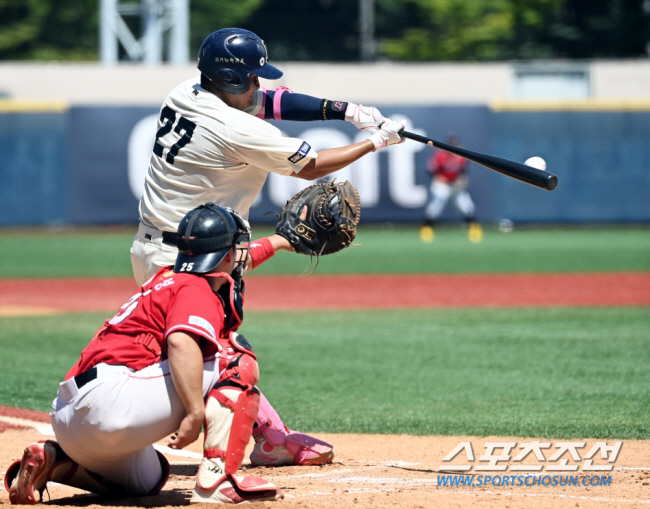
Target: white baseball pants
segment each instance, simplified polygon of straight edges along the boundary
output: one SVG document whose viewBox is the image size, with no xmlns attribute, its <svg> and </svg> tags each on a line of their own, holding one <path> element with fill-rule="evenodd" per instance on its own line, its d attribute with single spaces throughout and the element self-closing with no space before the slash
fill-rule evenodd
<svg viewBox="0 0 650 509">
<path fill-rule="evenodd" d="M 137 372 L 123 366 L 113 366 L 101 363 L 97 367 L 97 378 L 78 388 L 74 378 L 61 383 L 50 414 L 52 426 L 59 444 L 70 457 L 81 466 L 135 493 L 148 493 L 161 481 L 162 467 L 152 444 L 165 438 L 177 431 L 186 412 L 172 382 L 168 361 L 162 361 Z M 203 390 L 204 398 L 219 378 L 218 359 L 204 362 Z"/>
</svg>

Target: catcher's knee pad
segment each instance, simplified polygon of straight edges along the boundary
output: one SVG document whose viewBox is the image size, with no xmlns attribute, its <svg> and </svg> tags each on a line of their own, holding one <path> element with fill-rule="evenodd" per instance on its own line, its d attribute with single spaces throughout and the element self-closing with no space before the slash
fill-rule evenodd
<svg viewBox="0 0 650 509">
<path fill-rule="evenodd" d="M 225 356 L 228 360 L 226 368 L 220 375 L 219 380 L 216 386 L 223 381 L 231 378 L 245 385 L 256 385 L 259 379 L 259 370 L 255 354 L 252 347 L 245 337 L 233 331 L 227 338 L 222 338 L 222 346 L 226 349 Z"/>
</svg>

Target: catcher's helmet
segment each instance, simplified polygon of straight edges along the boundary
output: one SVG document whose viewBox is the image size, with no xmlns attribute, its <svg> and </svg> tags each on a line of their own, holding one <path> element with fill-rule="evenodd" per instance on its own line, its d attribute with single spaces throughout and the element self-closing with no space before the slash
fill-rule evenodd
<svg viewBox="0 0 650 509">
<path fill-rule="evenodd" d="M 245 221 L 235 212 L 231 209 L 218 206 L 212 203 L 207 203 L 192 210 L 185 215 L 179 224 L 177 235 L 177 246 L 179 251 L 174 268 L 174 272 L 201 274 L 206 274 L 213 271 L 231 249 L 242 242 L 250 242 L 250 231 Z M 244 257 L 241 263 L 246 263 Z"/>
<path fill-rule="evenodd" d="M 213 84 L 223 91 L 233 94 L 242 94 L 248 91 L 250 87 L 249 76 L 251 74 L 268 79 L 277 79 L 284 75 L 281 71 L 268 63 L 268 56 L 267 49 L 262 39 L 252 32 L 238 28 L 226 28 L 214 32 L 205 39 L 199 51 L 197 67 Z"/>
</svg>

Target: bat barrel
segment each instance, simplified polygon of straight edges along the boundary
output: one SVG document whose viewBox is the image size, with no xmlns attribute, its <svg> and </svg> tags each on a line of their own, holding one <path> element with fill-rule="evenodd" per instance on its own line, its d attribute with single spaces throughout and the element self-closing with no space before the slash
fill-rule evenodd
<svg viewBox="0 0 650 509">
<path fill-rule="evenodd" d="M 554 174 L 549 174 L 549 178 L 547 180 L 546 185 L 546 189 L 550 191 L 554 190 L 557 186 L 558 180 L 557 176 L 553 175 Z"/>
<path fill-rule="evenodd" d="M 529 184 L 550 191 L 554 190 L 557 186 L 558 180 L 554 174 L 513 161 L 473 151 L 427 138 L 417 134 L 403 130 L 399 133 L 403 137 L 459 155 L 500 173 Z"/>
</svg>

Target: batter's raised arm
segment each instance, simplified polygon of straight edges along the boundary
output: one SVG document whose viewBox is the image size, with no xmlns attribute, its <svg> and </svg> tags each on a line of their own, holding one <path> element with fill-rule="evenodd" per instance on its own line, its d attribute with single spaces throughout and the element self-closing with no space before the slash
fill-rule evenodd
<svg viewBox="0 0 650 509">
<path fill-rule="evenodd" d="M 295 93 L 287 87 L 279 87 L 275 90 L 261 89 L 254 94 L 251 107 L 245 110 L 261 119 L 270 120 L 313 121 L 324 120 L 342 120 L 349 121 L 359 129 L 373 132 L 384 122 L 384 117 L 377 108 L 348 102 L 325 99 L 299 93 Z"/>
</svg>

